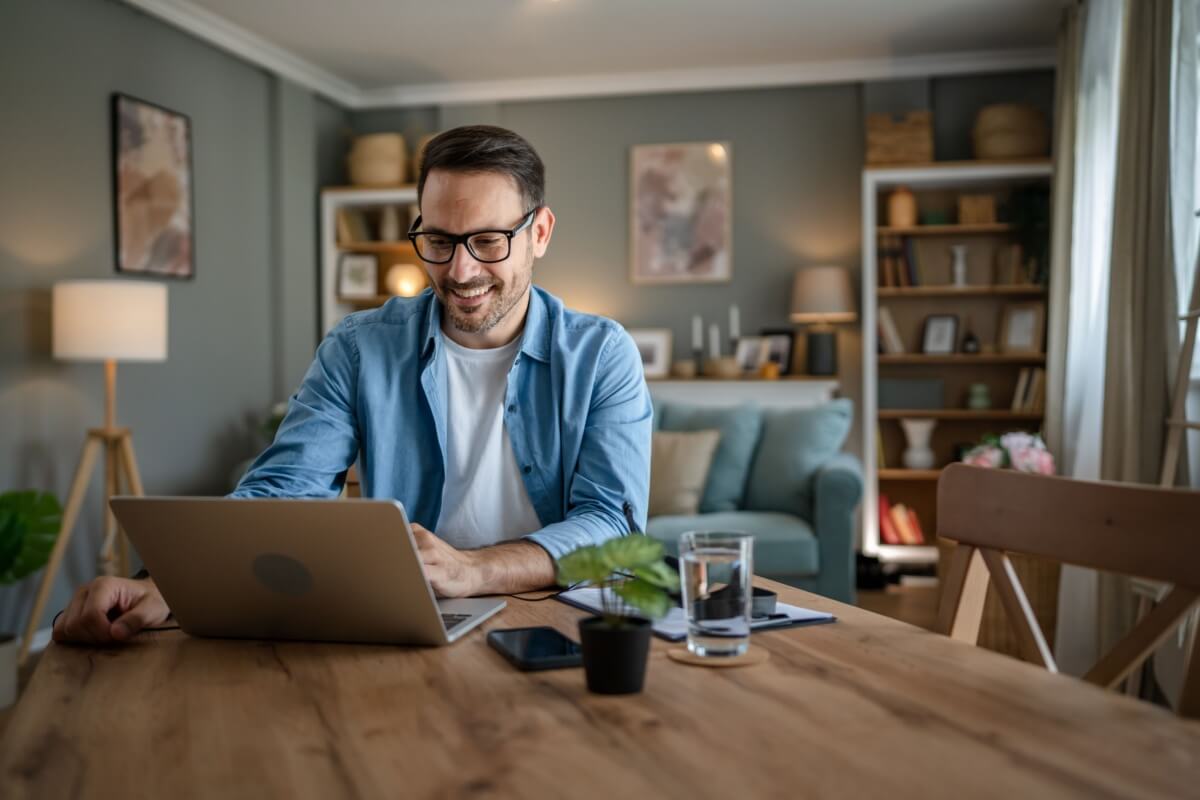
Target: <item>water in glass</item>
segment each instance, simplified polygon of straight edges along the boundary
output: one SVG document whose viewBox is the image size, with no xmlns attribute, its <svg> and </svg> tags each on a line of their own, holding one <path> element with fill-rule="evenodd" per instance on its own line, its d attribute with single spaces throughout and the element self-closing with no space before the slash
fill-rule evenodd
<svg viewBox="0 0 1200 800">
<path fill-rule="evenodd" d="M 744 654 L 749 646 L 751 607 L 752 537 L 742 534 L 722 534 L 691 532 L 681 538 L 682 593 L 688 624 L 687 647 L 693 653 L 700 656 L 734 656 Z"/>
</svg>

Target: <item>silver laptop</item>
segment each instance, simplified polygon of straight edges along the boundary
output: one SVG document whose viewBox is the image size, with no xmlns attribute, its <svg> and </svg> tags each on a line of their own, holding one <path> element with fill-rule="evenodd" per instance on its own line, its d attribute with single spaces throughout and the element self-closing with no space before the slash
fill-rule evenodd
<svg viewBox="0 0 1200 800">
<path fill-rule="evenodd" d="M 498 598 L 436 599 L 423 571 L 407 516 L 398 501 L 357 499 L 246 499 L 175 497 L 115 497 L 110 507 L 134 544 L 182 629 L 193 636 L 430 645 L 448 645 L 507 605 Z"/>
</svg>

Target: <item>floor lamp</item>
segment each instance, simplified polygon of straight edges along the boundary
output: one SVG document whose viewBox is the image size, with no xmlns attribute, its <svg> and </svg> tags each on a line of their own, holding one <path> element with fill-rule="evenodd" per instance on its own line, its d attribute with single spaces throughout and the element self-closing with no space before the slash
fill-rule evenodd
<svg viewBox="0 0 1200 800">
<path fill-rule="evenodd" d="M 118 280 L 77 281 L 55 283 L 52 301 L 54 358 L 66 361 L 104 362 L 105 400 L 104 427 L 88 430 L 63 514 L 61 528 L 42 577 L 17 661 L 24 663 L 79 513 L 99 455 L 104 454 L 104 539 L 99 558 L 99 570 L 104 575 L 129 574 L 128 544 L 109 507 L 110 497 L 122 493 L 144 495 L 129 428 L 116 426 L 116 361 L 164 361 L 167 353 L 167 288 L 164 284 Z"/>
</svg>

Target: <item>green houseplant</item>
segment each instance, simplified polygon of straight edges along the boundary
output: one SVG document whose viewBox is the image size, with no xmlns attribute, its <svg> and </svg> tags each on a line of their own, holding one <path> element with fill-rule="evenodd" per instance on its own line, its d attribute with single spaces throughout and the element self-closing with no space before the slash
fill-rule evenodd
<svg viewBox="0 0 1200 800">
<path fill-rule="evenodd" d="M 641 534 L 631 534 L 608 540 L 602 544 L 581 547 L 560 559 L 558 580 L 563 587 L 586 583 L 600 590 L 602 610 L 600 615 L 581 620 L 579 626 L 586 680 L 590 691 L 605 694 L 638 693 L 643 687 L 651 633 L 651 620 L 667 613 L 672 605 L 669 592 L 678 591 L 679 579 L 677 572 L 664 562 L 662 543 Z"/>
<path fill-rule="evenodd" d="M 62 510 L 57 499 L 51 494 L 34 491 L 12 491 L 0 495 L 0 585 L 7 585 L 19 581 L 44 566 L 49 557 L 61 527 Z M 0 709 L 15 701 L 17 677 L 17 645 L 15 635 L 0 633 Z"/>
</svg>

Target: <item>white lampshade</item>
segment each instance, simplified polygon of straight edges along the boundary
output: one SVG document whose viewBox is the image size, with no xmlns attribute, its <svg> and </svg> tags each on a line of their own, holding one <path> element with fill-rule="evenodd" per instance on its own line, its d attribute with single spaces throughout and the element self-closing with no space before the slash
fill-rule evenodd
<svg viewBox="0 0 1200 800">
<path fill-rule="evenodd" d="M 817 266 L 797 270 L 794 281 L 790 319 L 794 322 L 825 324 L 854 322 L 857 318 L 855 299 L 849 273 L 845 268 L 837 266 Z"/>
<path fill-rule="evenodd" d="M 119 280 L 79 280 L 56 283 L 53 288 L 53 355 L 59 360 L 102 361 L 106 360 L 163 361 L 167 356 L 167 286 L 159 283 Z"/>
</svg>

